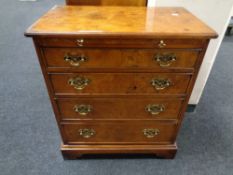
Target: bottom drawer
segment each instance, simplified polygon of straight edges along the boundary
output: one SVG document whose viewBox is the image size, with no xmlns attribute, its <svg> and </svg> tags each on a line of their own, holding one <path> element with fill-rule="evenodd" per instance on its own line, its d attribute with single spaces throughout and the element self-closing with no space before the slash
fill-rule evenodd
<svg viewBox="0 0 233 175">
<path fill-rule="evenodd" d="M 152 143 L 159 144 L 164 144 L 173 143 L 176 135 L 176 128 L 177 124 L 174 119 L 174 122 L 162 121 L 161 122 L 155 121 L 150 121 L 145 121 L 103 121 L 93 122 L 93 121 L 73 123 L 65 124 L 61 124 L 63 135 L 63 140 L 65 144 L 154 144 Z"/>
</svg>

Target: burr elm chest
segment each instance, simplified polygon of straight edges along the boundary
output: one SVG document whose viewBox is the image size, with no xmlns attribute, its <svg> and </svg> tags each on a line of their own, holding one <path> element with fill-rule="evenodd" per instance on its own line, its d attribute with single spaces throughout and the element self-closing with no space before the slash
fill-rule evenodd
<svg viewBox="0 0 233 175">
<path fill-rule="evenodd" d="M 71 159 L 86 154 L 139 153 L 153 154 L 166 158 L 173 158 L 177 150 L 176 138 L 182 122 L 189 98 L 210 39 L 218 37 L 215 32 L 183 8 L 176 8 L 162 7 L 158 8 L 132 7 L 62 6 L 55 6 L 27 30 L 25 34 L 33 39 L 47 87 L 62 139 L 61 150 L 64 156 Z"/>
</svg>

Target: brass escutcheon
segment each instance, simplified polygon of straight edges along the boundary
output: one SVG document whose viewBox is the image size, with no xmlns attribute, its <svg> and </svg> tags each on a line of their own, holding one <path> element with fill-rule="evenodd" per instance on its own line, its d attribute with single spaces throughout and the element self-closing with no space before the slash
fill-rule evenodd
<svg viewBox="0 0 233 175">
<path fill-rule="evenodd" d="M 161 39 L 158 45 L 159 48 L 164 48 L 166 45 L 166 43 L 162 40 Z"/>
<path fill-rule="evenodd" d="M 75 89 L 80 90 L 84 89 L 91 81 L 90 80 L 86 78 L 81 76 L 76 76 L 78 77 L 71 78 L 68 80 L 68 84 L 74 87 Z"/>
<path fill-rule="evenodd" d="M 160 133 L 159 129 L 149 128 L 147 128 L 143 130 L 143 134 L 148 138 L 153 138 L 159 134 Z"/>
<path fill-rule="evenodd" d="M 163 53 L 161 54 L 156 54 L 154 58 L 154 60 L 158 62 L 161 67 L 167 67 L 171 65 L 173 61 L 174 63 L 176 60 L 176 55 L 172 53 Z"/>
<path fill-rule="evenodd" d="M 83 116 L 84 116 L 91 112 L 92 110 L 92 106 L 90 105 L 81 104 L 79 105 L 75 105 L 74 107 L 74 111 L 78 113 Z"/>
<path fill-rule="evenodd" d="M 157 90 L 162 90 L 170 86 L 171 85 L 171 81 L 167 79 L 160 79 L 156 78 L 151 80 L 151 85 Z"/>
<path fill-rule="evenodd" d="M 79 131 L 79 135 L 83 137 L 84 138 L 89 138 L 94 135 L 95 135 L 95 130 L 93 129 L 83 128 L 85 129 L 80 129 Z"/>
<path fill-rule="evenodd" d="M 77 41 L 76 41 L 78 46 L 82 47 L 84 43 L 84 39 L 77 39 Z"/>
<path fill-rule="evenodd" d="M 70 63 L 70 65 L 78 67 L 80 66 L 80 63 L 85 62 L 87 62 L 88 58 L 83 55 L 78 56 L 74 56 L 67 54 L 64 56 L 64 59 L 65 61 Z"/>
<path fill-rule="evenodd" d="M 165 106 L 161 104 L 150 104 L 146 106 L 145 110 L 151 114 L 152 115 L 157 115 L 165 110 Z"/>
</svg>

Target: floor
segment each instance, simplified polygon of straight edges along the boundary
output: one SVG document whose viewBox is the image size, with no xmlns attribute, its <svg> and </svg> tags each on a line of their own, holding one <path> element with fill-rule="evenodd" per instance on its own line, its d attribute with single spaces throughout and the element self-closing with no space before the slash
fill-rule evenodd
<svg viewBox="0 0 233 175">
<path fill-rule="evenodd" d="M 107 157 L 86 159 L 71 161 L 64 161 L 59 151 L 60 140 L 54 117 L 34 49 L 30 38 L 25 38 L 23 34 L 26 28 L 34 21 L 56 3 L 62 3 L 62 0 L 37 0 L 37 2 L 20 2 L 16 0 L 1 0 L 0 13 L 0 127 L 0 174 L 3 175 L 71 175 L 75 174 L 86 175 L 120 175 L 148 175 L 152 174 L 161 175 L 233 175 L 233 78 L 232 74 L 233 56 L 233 37 L 227 37 L 222 44 L 212 71 L 199 105 L 194 113 L 187 113 L 181 130 L 178 139 L 179 150 L 175 159 L 171 160 L 155 159 L 151 157 Z"/>
</svg>

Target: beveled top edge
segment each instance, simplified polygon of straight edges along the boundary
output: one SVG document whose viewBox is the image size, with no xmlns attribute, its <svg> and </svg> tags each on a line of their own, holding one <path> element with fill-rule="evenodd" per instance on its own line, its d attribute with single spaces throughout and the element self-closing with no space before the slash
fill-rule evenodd
<svg viewBox="0 0 233 175">
<path fill-rule="evenodd" d="M 59 6 L 57 5 L 52 8 L 44 15 L 25 31 L 25 36 L 58 36 L 65 37 L 69 36 L 88 37 L 119 37 L 123 36 L 125 37 L 162 38 L 216 38 L 218 34 L 183 7 L 136 7 L 92 6 Z M 139 19 L 136 22 L 135 19 Z"/>
</svg>

